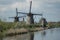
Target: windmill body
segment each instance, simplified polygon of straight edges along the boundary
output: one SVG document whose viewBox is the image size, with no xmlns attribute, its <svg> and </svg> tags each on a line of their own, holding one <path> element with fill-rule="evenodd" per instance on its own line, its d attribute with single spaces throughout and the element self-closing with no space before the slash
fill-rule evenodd
<svg viewBox="0 0 60 40">
<path fill-rule="evenodd" d="M 27 16 L 27 22 L 25 23 L 30 24 L 34 24 L 34 21 L 33 16 L 30 12 Z"/>
<path fill-rule="evenodd" d="M 14 20 L 15 18 L 14 22 L 19 22 L 19 17 L 15 17 Z"/>
</svg>

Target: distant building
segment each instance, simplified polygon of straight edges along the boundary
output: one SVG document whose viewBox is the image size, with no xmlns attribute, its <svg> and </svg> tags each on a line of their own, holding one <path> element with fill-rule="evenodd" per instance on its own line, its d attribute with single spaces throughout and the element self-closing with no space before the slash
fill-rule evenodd
<svg viewBox="0 0 60 40">
<path fill-rule="evenodd" d="M 47 23 L 46 19 L 45 18 L 41 18 L 40 23 L 42 27 L 46 27 Z"/>
</svg>

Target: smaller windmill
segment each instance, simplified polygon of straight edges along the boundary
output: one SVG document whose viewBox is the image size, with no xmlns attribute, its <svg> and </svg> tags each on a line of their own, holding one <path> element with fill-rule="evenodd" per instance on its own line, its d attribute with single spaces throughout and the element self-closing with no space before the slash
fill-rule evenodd
<svg viewBox="0 0 60 40">
<path fill-rule="evenodd" d="M 10 18 L 14 18 L 14 22 L 19 22 L 19 18 L 23 18 L 27 16 L 18 16 L 18 12 L 17 11 L 18 11 L 16 7 L 16 15 L 15 17 L 8 17 Z"/>
</svg>

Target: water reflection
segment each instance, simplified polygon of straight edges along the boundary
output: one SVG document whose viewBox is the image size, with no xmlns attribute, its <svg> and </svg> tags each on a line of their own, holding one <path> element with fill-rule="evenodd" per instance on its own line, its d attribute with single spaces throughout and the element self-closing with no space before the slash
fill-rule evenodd
<svg viewBox="0 0 60 40">
<path fill-rule="evenodd" d="M 54 30 L 55 29 L 50 29 L 50 33 L 53 34 Z"/>
<path fill-rule="evenodd" d="M 41 33 L 41 37 L 42 35 L 44 37 L 46 34 L 45 30 L 44 32 L 43 30 Z"/>
<path fill-rule="evenodd" d="M 46 32 L 44 31 L 42 31 L 41 34 L 42 40 L 46 39 L 44 37 L 46 36 Z"/>
<path fill-rule="evenodd" d="M 14 36 L 4 37 L 3 40 L 34 40 L 34 33 L 28 33 L 28 34 L 16 35 Z"/>
<path fill-rule="evenodd" d="M 30 34 L 23 34 L 21 35 L 17 35 L 8 37 L 4 37 L 3 40 L 30 40 Z"/>
<path fill-rule="evenodd" d="M 56 29 L 51 29 L 43 31 L 38 32 L 34 34 L 34 40 L 60 40 L 60 28 L 54 28 Z"/>
<path fill-rule="evenodd" d="M 34 33 L 30 33 L 30 40 L 34 40 Z"/>
<path fill-rule="evenodd" d="M 4 39 L 0 37 L 0 40 L 2 40 Z"/>
<path fill-rule="evenodd" d="M 33 33 L 26 34 L 13 36 L 11 37 L 6 37 L 2 39 L 5 40 L 60 40 L 60 28 L 54 28 L 56 29 L 52 29 L 41 31 Z M 0 40 L 2 40 L 1 38 Z"/>
</svg>

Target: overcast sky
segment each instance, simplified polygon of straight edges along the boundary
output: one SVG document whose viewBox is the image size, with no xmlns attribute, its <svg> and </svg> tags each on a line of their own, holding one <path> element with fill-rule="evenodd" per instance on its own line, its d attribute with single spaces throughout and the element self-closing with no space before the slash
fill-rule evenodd
<svg viewBox="0 0 60 40">
<path fill-rule="evenodd" d="M 33 4 L 32 2 L 32 13 L 40 14 L 43 13 L 43 17 L 46 18 L 47 21 L 60 21 L 60 0 L 32 0 Z M 13 19 L 9 19 L 8 17 L 12 17 L 16 15 L 16 10 L 14 9 L 18 8 L 18 11 L 25 12 L 27 12 L 28 14 L 29 10 L 29 3 L 30 5 L 29 0 L 0 0 L 0 18 L 5 19 L 7 19 L 7 21 L 13 21 Z M 38 22 L 41 18 L 41 16 L 34 16 L 35 21 Z M 21 16 L 20 13 L 19 16 Z M 21 18 L 20 18 L 21 20 L 23 19 Z"/>
</svg>

